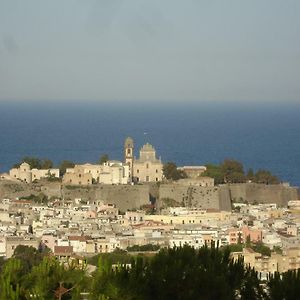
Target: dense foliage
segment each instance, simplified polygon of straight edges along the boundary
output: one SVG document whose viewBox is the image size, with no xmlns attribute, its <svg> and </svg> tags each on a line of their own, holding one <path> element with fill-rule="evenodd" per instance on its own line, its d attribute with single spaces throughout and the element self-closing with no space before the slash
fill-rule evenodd
<svg viewBox="0 0 300 300">
<path fill-rule="evenodd" d="M 127 247 L 127 251 L 132 252 L 143 252 L 152 251 L 156 251 L 160 249 L 160 247 L 159 245 L 151 244 L 148 244 L 144 245 L 135 245 Z"/>
<path fill-rule="evenodd" d="M 33 168 L 40 169 L 49 169 L 53 167 L 53 164 L 51 160 L 47 159 L 38 159 L 40 158 L 25 156 L 27 157 L 22 158 L 21 162 L 14 165 L 14 167 L 18 167 L 17 168 L 24 162 L 28 163 L 29 164 L 31 169 L 35 169 Z"/>
<path fill-rule="evenodd" d="M 44 193 L 40 193 L 37 195 L 31 194 L 28 196 L 22 196 L 21 195 L 20 200 L 27 200 L 32 201 L 36 203 L 43 204 L 47 204 L 48 202 L 48 198 Z"/>
<path fill-rule="evenodd" d="M 164 164 L 163 169 L 163 173 L 166 179 L 171 180 L 177 180 L 182 179 L 187 177 L 186 173 L 184 171 L 180 170 L 177 169 L 177 165 L 173 162 L 168 162 Z"/>
<path fill-rule="evenodd" d="M 215 184 L 232 183 L 243 183 L 249 181 L 257 183 L 270 184 L 279 184 L 279 179 L 270 172 L 266 170 L 259 169 L 255 174 L 252 169 L 247 170 L 249 171 L 245 175 L 243 164 L 235 160 L 225 159 L 220 165 L 216 165 L 210 164 L 206 165 L 207 170 L 201 176 L 206 176 L 214 178 Z"/>
<path fill-rule="evenodd" d="M 266 299 L 271 300 L 288 299 L 299 299 L 300 289 L 300 271 L 290 271 L 281 275 L 276 273 L 262 284 L 257 273 L 249 267 L 245 267 L 242 260 L 232 261 L 229 248 L 219 249 L 213 246 L 212 248 L 204 247 L 198 250 L 185 246 L 181 248 L 163 249 L 152 258 L 147 258 L 138 256 L 133 258 L 121 250 L 117 255 L 126 257 L 126 261 L 119 261 L 121 264 L 112 266 L 111 256 L 97 255 L 97 269 L 89 275 L 84 265 L 74 261 L 67 264 L 62 264 L 54 257 L 49 256 L 41 249 L 37 250 L 29 247 L 18 247 L 13 257 L 5 261 L 0 260 L 0 300 L 9 299 L 15 300 L 36 299 L 44 300 L 57 299 L 82 299 L 80 293 L 85 293 L 90 300 L 108 299 L 113 300 L 134 300 L 171 299 L 175 300 L 214 299 Z M 121 263 L 127 263 L 130 258 L 131 267 L 126 266 Z"/>
<path fill-rule="evenodd" d="M 101 165 L 109 160 L 109 158 L 108 154 L 104 154 L 99 158 L 98 163 Z"/>
<path fill-rule="evenodd" d="M 62 176 L 66 173 L 66 169 L 69 168 L 73 168 L 75 167 L 75 163 L 71 161 L 67 160 L 63 160 L 59 165 L 60 175 Z"/>
</svg>

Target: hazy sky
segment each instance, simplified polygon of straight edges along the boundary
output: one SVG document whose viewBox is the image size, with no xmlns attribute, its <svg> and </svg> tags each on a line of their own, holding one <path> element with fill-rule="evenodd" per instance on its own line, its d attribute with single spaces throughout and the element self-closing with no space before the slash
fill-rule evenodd
<svg viewBox="0 0 300 300">
<path fill-rule="evenodd" d="M 48 99 L 117 100 L 241 100 L 259 100 L 300 101 L 300 0 L 135 0 L 0 0 L 0 100 L 21 99 L 44 100 Z"/>
</svg>

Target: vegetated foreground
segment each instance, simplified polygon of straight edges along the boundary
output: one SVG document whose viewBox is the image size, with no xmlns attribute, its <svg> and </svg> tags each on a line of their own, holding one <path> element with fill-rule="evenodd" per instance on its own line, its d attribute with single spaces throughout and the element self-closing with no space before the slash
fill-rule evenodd
<svg viewBox="0 0 300 300">
<path fill-rule="evenodd" d="M 187 246 L 181 248 L 163 249 L 152 258 L 139 256 L 131 258 L 131 266 L 123 264 L 114 264 L 120 259 L 120 254 L 98 255 L 98 265 L 94 273 L 88 274 L 86 266 L 73 261 L 63 265 L 54 257 L 30 247 L 21 246 L 17 247 L 13 258 L 0 262 L 0 299 L 7 300 L 37 299 L 41 300 L 52 299 L 111 299 L 115 300 L 154 299 L 188 299 L 192 300 L 199 299 L 277 299 L 300 299 L 300 271 L 290 271 L 281 275 L 276 273 L 263 283 L 259 278 L 258 274 L 253 269 L 244 266 L 242 259 L 235 261 L 230 257 L 230 249 L 226 247 L 221 249 L 212 245 L 211 249 L 206 246 L 198 250 Z M 125 252 L 123 256 L 129 256 Z"/>
</svg>

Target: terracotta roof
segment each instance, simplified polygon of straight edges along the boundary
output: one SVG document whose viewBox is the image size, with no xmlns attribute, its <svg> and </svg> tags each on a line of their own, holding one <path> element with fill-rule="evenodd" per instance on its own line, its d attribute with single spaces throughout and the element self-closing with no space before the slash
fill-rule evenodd
<svg viewBox="0 0 300 300">
<path fill-rule="evenodd" d="M 64 254 L 69 254 L 73 253 L 73 247 L 71 246 L 54 246 L 54 253 L 55 255 Z"/>
<path fill-rule="evenodd" d="M 87 239 L 91 239 L 91 237 L 89 236 L 70 236 L 67 238 L 71 241 L 78 241 L 76 240 L 81 241 L 86 241 Z"/>
</svg>

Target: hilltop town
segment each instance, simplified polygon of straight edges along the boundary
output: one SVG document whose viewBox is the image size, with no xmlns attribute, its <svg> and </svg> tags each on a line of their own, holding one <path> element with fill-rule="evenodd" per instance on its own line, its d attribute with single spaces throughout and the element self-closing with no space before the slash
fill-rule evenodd
<svg viewBox="0 0 300 300">
<path fill-rule="evenodd" d="M 246 264 L 250 264 L 265 276 L 270 272 L 290 270 L 300 268 L 300 201 L 298 197 L 297 189 L 286 184 L 233 183 L 215 184 L 214 178 L 203 176 L 206 166 L 185 166 L 177 168 L 178 172 L 185 175 L 177 180 L 166 180 L 162 159 L 157 157 L 155 148 L 148 143 L 141 148 L 138 159 L 134 155 L 134 142 L 132 138 L 126 138 L 123 149 L 124 161 L 106 160 L 99 164 L 77 164 L 66 169 L 63 175 L 55 168 L 41 169 L 33 168 L 25 162 L 10 170 L 9 174 L 2 174 L 0 182 L 0 256 L 11 258 L 17 246 L 48 247 L 53 254 L 63 261 L 78 255 L 88 257 L 101 253 L 115 252 L 119 249 L 128 251 L 146 249 L 156 250 L 161 248 L 187 245 L 197 248 L 214 243 L 220 246 L 231 246 L 235 257 L 244 256 Z"/>
</svg>

